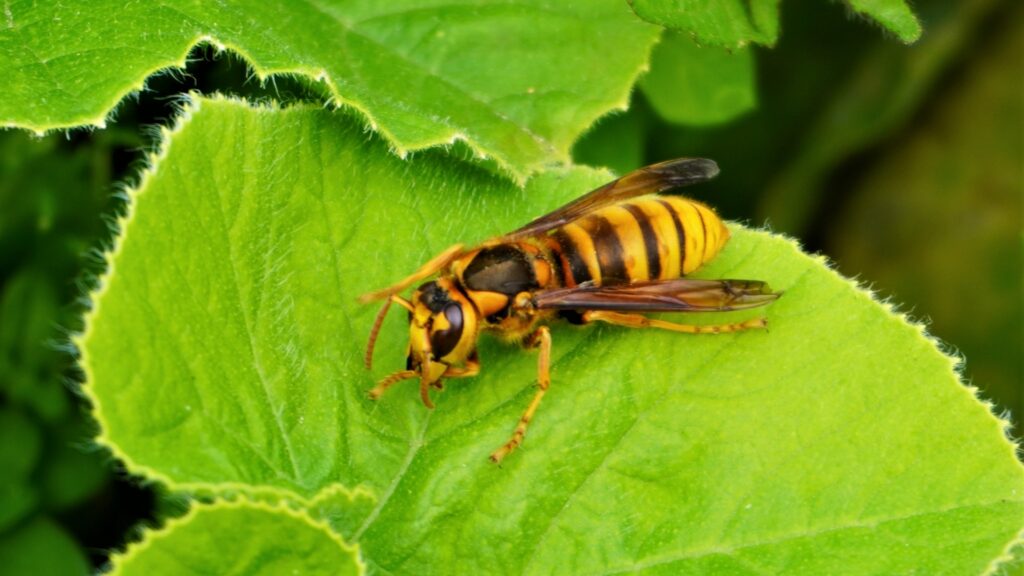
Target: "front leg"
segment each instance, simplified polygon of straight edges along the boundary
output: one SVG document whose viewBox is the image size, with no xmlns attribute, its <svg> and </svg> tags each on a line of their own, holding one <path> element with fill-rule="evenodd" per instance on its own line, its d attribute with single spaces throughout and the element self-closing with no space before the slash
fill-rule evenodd
<svg viewBox="0 0 1024 576">
<path fill-rule="evenodd" d="M 550 332 L 548 326 L 541 326 L 524 341 L 525 346 L 531 348 L 539 348 L 538 367 L 538 382 L 539 388 L 529 406 L 520 419 L 509 441 L 489 456 L 492 461 L 499 464 L 504 458 L 522 443 L 528 426 L 549 386 L 550 380 L 550 364 L 551 342 Z"/>
<path fill-rule="evenodd" d="M 449 366 L 442 375 L 442 377 L 431 385 L 438 390 L 443 390 L 443 378 L 462 378 L 476 376 L 480 370 L 480 364 L 476 350 L 474 350 L 470 357 L 465 362 L 465 367 L 459 367 Z"/>
<path fill-rule="evenodd" d="M 480 372 L 480 364 L 475 350 L 469 359 L 467 359 L 465 367 L 457 367 L 449 366 L 440 379 L 430 385 L 438 389 L 443 389 L 442 380 L 444 378 L 458 378 L 474 376 Z M 398 382 L 408 379 L 412 379 L 420 376 L 419 372 L 412 370 L 402 370 L 390 375 L 379 382 L 369 393 L 370 400 L 376 400 L 389 388 Z"/>
<path fill-rule="evenodd" d="M 464 367 L 459 367 L 449 366 L 443 374 L 443 378 L 458 378 L 471 377 L 477 375 L 480 370 L 480 363 L 477 352 L 475 349 L 472 354 L 466 359 Z"/>
</svg>

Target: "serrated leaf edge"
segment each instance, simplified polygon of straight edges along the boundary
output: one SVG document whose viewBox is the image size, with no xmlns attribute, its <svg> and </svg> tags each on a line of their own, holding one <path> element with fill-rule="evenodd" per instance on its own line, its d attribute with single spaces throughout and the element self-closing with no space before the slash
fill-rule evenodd
<svg viewBox="0 0 1024 576">
<path fill-rule="evenodd" d="M 160 471 L 138 463 L 106 435 L 106 425 L 102 415 L 101 402 L 89 385 L 93 380 L 86 343 L 91 333 L 94 320 L 101 312 L 100 303 L 108 285 L 107 280 L 116 273 L 115 263 L 124 239 L 124 232 L 133 217 L 138 198 L 144 193 L 169 151 L 174 135 L 182 131 L 201 108 L 203 101 L 235 102 L 257 111 L 272 111 L 278 108 L 273 104 L 256 104 L 243 100 L 219 95 L 205 96 L 190 91 L 179 104 L 172 127 L 159 127 L 160 140 L 155 151 L 147 155 L 136 186 L 124 186 L 123 193 L 127 199 L 125 211 L 113 224 L 115 231 L 111 246 L 104 250 L 103 257 L 105 269 L 100 275 L 94 289 L 88 296 L 90 307 L 84 315 L 82 332 L 71 335 L 71 344 L 78 353 L 78 363 L 84 375 L 84 384 L 77 389 L 87 400 L 98 429 L 93 441 L 122 463 L 129 473 L 162 484 L 172 491 L 213 495 L 221 499 L 237 494 L 252 498 L 270 497 L 308 508 L 335 493 L 343 492 L 352 500 L 359 496 L 378 497 L 371 490 L 363 486 L 351 488 L 335 483 L 326 486 L 311 497 L 278 486 L 227 482 L 208 483 L 200 482 L 179 482 Z M 312 110 L 316 106 L 305 105 Z"/>
<path fill-rule="evenodd" d="M 881 308 L 888 320 L 896 323 L 893 329 L 911 329 L 919 340 L 924 342 L 947 361 L 950 376 L 959 384 L 958 388 L 972 400 L 984 407 L 986 414 L 1001 432 L 1000 436 L 1010 457 L 1016 461 L 1020 469 L 1024 470 L 1024 465 L 1017 456 L 1022 446 L 1012 436 L 1012 422 L 1007 418 L 996 413 L 995 403 L 982 398 L 980 389 L 966 382 L 963 377 L 965 361 L 961 355 L 950 350 L 949 346 L 929 332 L 926 324 L 901 311 L 898 305 L 889 298 L 882 298 L 869 286 L 841 274 L 826 255 L 807 253 L 798 240 L 783 234 L 778 234 L 767 228 L 751 228 L 737 222 L 729 222 L 729 226 L 742 226 L 754 232 L 788 243 L 798 255 L 824 267 L 834 278 L 847 284 L 859 298 L 866 299 L 872 304 Z M 728 548 L 704 550 L 658 558 L 651 558 L 620 568 L 613 567 L 600 574 L 604 576 L 633 572 L 643 568 L 652 568 L 688 558 L 696 558 L 717 553 L 730 554 L 736 550 L 753 548 L 764 545 L 853 528 L 867 527 L 929 514 L 940 514 L 964 508 L 989 506 L 1000 503 L 1017 502 L 1024 503 L 1024 492 L 1016 500 L 1002 499 L 984 502 L 971 502 L 907 515 L 882 518 L 859 519 L 843 525 L 797 534 L 784 535 L 771 539 Z M 1024 546 L 1024 523 L 1020 530 L 1008 541 L 1000 555 L 990 561 L 983 575 L 988 576 L 999 571 L 1000 566 L 1016 559 L 1013 551 L 1019 546 Z"/>
<path fill-rule="evenodd" d="M 361 555 L 360 546 L 347 543 L 324 521 L 315 519 L 303 510 L 297 510 L 281 503 L 274 504 L 243 498 L 236 500 L 218 500 L 211 503 L 193 503 L 185 515 L 169 520 L 160 528 L 145 530 L 141 540 L 129 544 L 124 552 L 111 554 L 110 561 L 112 567 L 108 574 L 119 574 L 121 566 L 136 556 L 144 552 L 157 540 L 192 522 L 196 516 L 212 511 L 231 509 L 250 509 L 289 516 L 306 523 L 311 527 L 320 531 L 343 550 L 353 555 L 360 575 L 366 574 L 366 565 Z"/>
<path fill-rule="evenodd" d="M 41 137 L 52 131 L 78 128 L 105 129 L 109 120 L 116 116 L 117 106 L 133 94 L 143 91 L 149 78 L 163 74 L 182 72 L 186 69 L 189 54 L 203 46 L 210 46 L 219 53 L 230 51 L 238 55 L 262 85 L 275 77 L 302 76 L 327 86 L 332 96 L 325 105 L 337 109 L 353 109 L 362 117 L 367 128 L 380 134 L 391 151 L 400 158 L 406 158 L 410 153 L 437 147 L 448 148 L 461 141 L 474 151 L 474 156 L 481 160 L 493 158 L 503 174 L 522 187 L 530 176 L 552 165 L 566 165 L 571 163 L 571 147 L 599 119 L 616 110 L 623 111 L 628 109 L 632 92 L 639 77 L 648 70 L 652 51 L 660 36 L 660 32 L 652 35 L 639 66 L 627 74 L 620 93 L 609 95 L 606 102 L 601 105 L 604 109 L 582 124 L 574 138 L 561 149 L 554 143 L 494 111 L 496 116 L 509 123 L 538 143 L 540 151 L 549 158 L 535 160 L 523 166 L 517 166 L 500 150 L 491 149 L 478 142 L 475 138 L 461 130 L 449 129 L 438 137 L 402 144 L 390 131 L 383 127 L 367 105 L 359 100 L 342 96 L 326 70 L 304 67 L 274 69 L 260 66 L 245 50 L 235 44 L 225 43 L 208 34 L 198 35 L 190 41 L 180 57 L 159 64 L 142 73 L 140 80 L 130 82 L 107 103 L 101 106 L 105 110 L 101 116 L 78 117 L 67 123 L 22 123 L 9 120 L 0 123 L 2 128 L 23 128 Z"/>
<path fill-rule="evenodd" d="M 998 574 L 1010 574 L 1005 570 L 1011 568 L 1011 564 L 1024 561 L 1024 528 L 1022 528 L 1015 538 L 1010 541 L 1004 548 L 1000 555 L 993 559 L 980 576 L 992 576 Z"/>
<path fill-rule="evenodd" d="M 880 17 L 867 9 L 858 8 L 856 4 L 857 0 L 845 0 L 844 4 L 854 13 L 878 25 L 886 32 L 894 36 L 901 42 L 907 45 L 912 44 L 919 40 L 923 33 L 923 28 L 919 19 L 913 12 L 909 4 L 904 0 L 900 2 L 905 12 L 904 16 L 908 16 L 913 20 L 914 28 L 909 34 L 903 34 L 893 26 L 890 25 Z"/>
<path fill-rule="evenodd" d="M 839 273 L 836 267 L 828 257 L 821 254 L 810 254 L 803 250 L 799 241 L 784 235 L 774 233 L 769 230 L 761 230 L 772 235 L 789 241 L 798 252 L 805 255 L 823 266 L 838 278 L 849 284 L 858 295 L 867 299 L 884 310 L 889 318 L 913 329 L 919 339 L 925 341 L 948 362 L 950 374 L 959 385 L 960 389 L 972 399 L 983 406 L 987 414 L 1000 430 L 1004 445 L 1023 470 L 1024 466 L 1017 456 L 1022 447 L 1012 435 L 1013 424 L 1008 418 L 998 414 L 996 405 L 983 397 L 979 388 L 967 382 L 964 376 L 965 360 L 963 356 L 949 345 L 930 333 L 926 323 L 901 310 L 900 305 L 888 297 L 883 297 L 869 285 L 865 284 L 854 278 L 848 278 Z"/>
</svg>

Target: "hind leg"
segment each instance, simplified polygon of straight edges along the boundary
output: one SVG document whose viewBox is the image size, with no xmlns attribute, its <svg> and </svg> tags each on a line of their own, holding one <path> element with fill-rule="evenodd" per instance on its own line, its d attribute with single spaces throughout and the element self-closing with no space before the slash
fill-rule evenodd
<svg viewBox="0 0 1024 576">
<path fill-rule="evenodd" d="M 633 314 L 608 311 L 589 311 L 582 314 L 584 322 L 601 321 L 615 325 L 636 328 L 655 328 L 685 333 L 698 334 L 711 334 L 735 332 L 750 329 L 767 328 L 767 320 L 763 318 L 757 318 L 738 323 L 718 325 L 693 325 L 683 324 L 652 318 L 639 314 Z"/>
</svg>

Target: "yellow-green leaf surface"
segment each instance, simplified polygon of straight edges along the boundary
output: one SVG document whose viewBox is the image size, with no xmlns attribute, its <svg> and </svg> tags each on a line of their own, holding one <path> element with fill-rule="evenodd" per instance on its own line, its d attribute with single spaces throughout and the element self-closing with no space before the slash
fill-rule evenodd
<svg viewBox="0 0 1024 576">
<path fill-rule="evenodd" d="M 325 525 L 300 512 L 243 500 L 238 502 L 195 505 L 185 517 L 170 521 L 166 527 L 158 531 L 146 533 L 142 542 L 131 546 L 126 553 L 112 557 L 115 574 L 151 576 L 165 574 L 179 576 L 215 574 L 277 575 L 282 574 L 360 574 L 362 570 L 355 548 L 346 544 Z"/>
<path fill-rule="evenodd" d="M 779 34 L 779 0 L 627 0 L 639 17 L 646 20 L 692 36 L 700 42 L 731 48 L 740 47 L 752 42 L 770 46 L 776 42 Z M 905 43 L 915 42 L 921 35 L 921 26 L 904 0 L 849 0 L 849 6 L 855 11 L 877 22 Z"/>
<path fill-rule="evenodd" d="M 199 99 L 189 108 L 139 187 L 80 345 L 101 438 L 132 471 L 161 481 L 174 490 L 269 495 L 328 523 L 355 545 L 371 572 L 384 573 L 715 573 L 857 574 L 876 573 L 978 574 L 995 565 L 1024 526 L 1024 473 L 998 419 L 957 379 L 953 363 L 922 332 L 783 238 L 733 225 L 734 239 L 701 276 L 763 279 L 786 294 L 769 308 L 726 318 L 765 313 L 772 330 L 704 337 L 606 327 L 555 326 L 551 387 L 521 448 L 497 468 L 486 456 L 506 440 L 534 391 L 536 356 L 485 337 L 481 343 L 482 375 L 448 383 L 432 412 L 421 406 L 415 384 L 397 386 L 375 404 L 365 397 L 377 378 L 404 366 L 405 314 L 394 314 L 383 326 L 374 372 L 362 368 L 363 346 L 377 309 L 356 304 L 356 295 L 394 281 L 446 246 L 507 231 L 608 179 L 610 175 L 582 168 L 534 176 L 525 190 L 436 152 L 401 161 L 351 119 L 316 108 L 254 109 L 238 102 Z"/>
<path fill-rule="evenodd" d="M 445 1 L 316 0 L 308 2 L 141 2 L 43 3 L 6 1 L 0 23 L 0 71 L 5 79 L 6 95 L 0 102 L 0 125 L 43 130 L 89 124 L 101 125 L 123 96 L 142 87 L 146 77 L 161 69 L 184 66 L 186 55 L 197 43 L 207 42 L 241 53 L 260 77 L 291 72 L 324 82 L 337 102 L 360 110 L 400 153 L 465 139 L 479 155 L 491 156 L 520 179 L 547 163 L 568 161 L 570 144 L 598 117 L 614 108 L 624 108 L 634 79 L 643 68 L 660 29 L 637 19 L 621 0 L 597 0 L 575 3 L 528 0 L 513 3 L 489 0 Z"/>
</svg>

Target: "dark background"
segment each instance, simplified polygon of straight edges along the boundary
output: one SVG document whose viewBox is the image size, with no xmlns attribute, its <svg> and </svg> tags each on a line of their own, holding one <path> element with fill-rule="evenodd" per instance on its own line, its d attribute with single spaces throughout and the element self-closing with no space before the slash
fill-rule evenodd
<svg viewBox="0 0 1024 576">
<path fill-rule="evenodd" d="M 859 280 L 915 318 L 926 322 L 947 351 L 967 358 L 963 377 L 1017 423 L 1024 412 L 1024 205 L 1024 3 L 1014 2 L 934 0 L 913 5 L 926 30 L 920 42 L 907 48 L 870 23 L 850 15 L 840 4 L 791 0 L 782 4 L 782 36 L 775 49 L 756 49 L 759 108 L 727 124 L 712 127 L 672 126 L 660 119 L 638 89 L 630 111 L 604 119 L 574 148 L 577 161 L 624 171 L 679 155 L 716 158 L 724 171 L 716 181 L 690 191 L 712 204 L 726 217 L 796 236 L 808 251 L 827 254 L 841 273 Z M 109 455 L 89 444 L 95 430 L 75 389 L 82 380 L 68 336 L 80 329 L 87 294 L 101 269 L 98 254 L 111 242 L 110 222 L 125 208 L 121 189 L 136 179 L 145 153 L 156 145 L 154 125 L 168 125 L 183 91 L 224 92 L 255 98 L 323 100 L 299 81 L 278 78 L 261 88 L 238 58 L 197 47 L 186 70 L 149 80 L 148 90 L 123 102 L 105 131 L 75 131 L 38 138 L 20 131 L 0 132 L 0 443 L 0 568 L 6 573 L 73 573 L 103 566 L 109 553 L 137 535 L 138 527 L 180 512 L 181 503 L 123 473 Z"/>
</svg>

